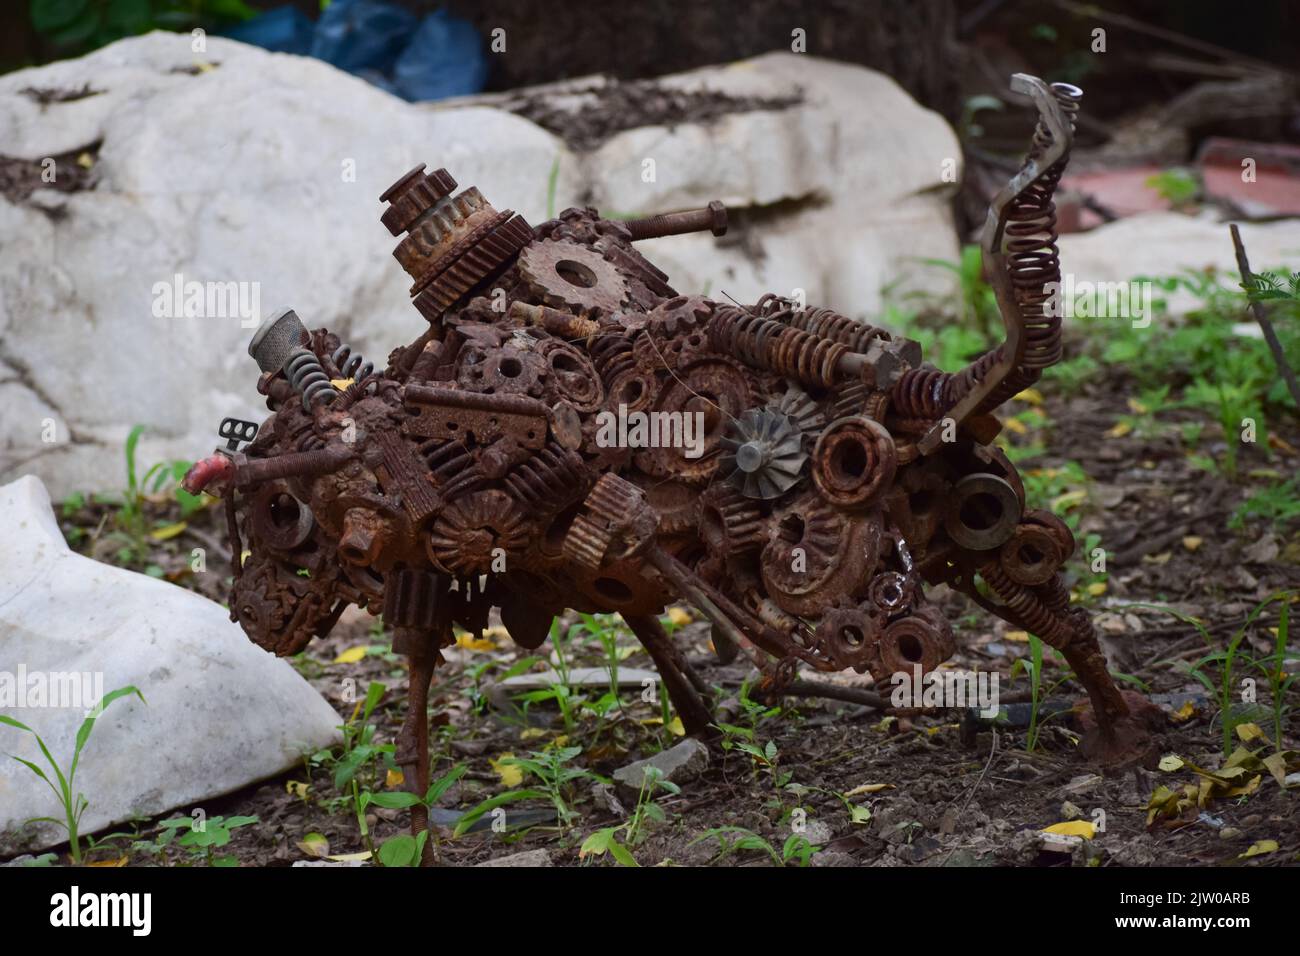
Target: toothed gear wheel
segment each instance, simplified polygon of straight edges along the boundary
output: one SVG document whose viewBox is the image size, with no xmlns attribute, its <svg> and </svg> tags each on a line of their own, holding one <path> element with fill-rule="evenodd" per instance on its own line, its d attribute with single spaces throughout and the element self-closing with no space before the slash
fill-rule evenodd
<svg viewBox="0 0 1300 956">
<path fill-rule="evenodd" d="M 712 304 L 705 298 L 698 296 L 679 296 L 657 306 L 646 314 L 646 328 L 658 334 L 670 336 L 699 327 L 705 323 L 712 313 Z"/>
<path fill-rule="evenodd" d="M 705 491 L 700 500 L 701 534 L 712 551 L 729 556 L 747 553 L 759 548 L 765 541 L 765 530 L 763 516 L 757 503 L 727 484 L 715 483 Z"/>
<path fill-rule="evenodd" d="M 799 481 L 808 456 L 802 447 L 802 433 L 789 417 L 769 407 L 747 410 L 732 422 L 721 444 L 724 453 L 720 467 L 732 485 L 748 498 L 767 500 L 779 497 Z"/>
<path fill-rule="evenodd" d="M 598 311 L 612 313 L 628 300 L 629 290 L 625 280 L 616 267 L 590 248 L 567 240 L 533 242 L 520 254 L 518 266 L 520 273 L 533 296 L 540 302 L 557 309 L 576 309 L 586 312 Z"/>
<path fill-rule="evenodd" d="M 616 534 L 628 525 L 630 519 L 645 507 L 644 491 L 616 474 L 606 472 L 595 484 L 583 503 L 582 509 L 570 525 L 562 545 L 562 553 L 565 559 L 588 572 L 594 572 L 601 567 Z"/>
<path fill-rule="evenodd" d="M 442 263 L 437 263 L 428 271 L 434 275 L 415 296 L 414 303 L 423 316 L 431 321 L 435 320 L 480 284 L 508 266 L 515 255 L 533 239 L 532 229 L 522 217 L 513 215 L 507 210 L 478 238 L 466 243 L 466 249 L 440 271 L 436 271 Z M 422 282 L 417 282 L 412 291 L 420 286 Z"/>
<path fill-rule="evenodd" d="M 453 501 L 436 518 L 427 543 L 428 556 L 438 568 L 455 575 L 478 575 L 490 572 L 495 550 L 502 549 L 507 555 L 521 553 L 527 542 L 529 527 L 527 519 L 512 498 L 504 491 L 493 489 L 473 493 Z"/>
</svg>

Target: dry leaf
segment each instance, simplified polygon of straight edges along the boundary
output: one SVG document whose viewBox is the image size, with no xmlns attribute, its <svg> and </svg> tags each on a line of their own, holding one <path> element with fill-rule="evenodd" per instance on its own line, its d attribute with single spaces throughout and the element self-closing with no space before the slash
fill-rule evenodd
<svg viewBox="0 0 1300 956">
<path fill-rule="evenodd" d="M 391 789 L 402 787 L 405 782 L 404 772 L 399 768 L 392 768 L 387 771 L 385 781 L 386 788 Z"/>
<path fill-rule="evenodd" d="M 1161 758 L 1159 762 L 1158 767 L 1161 771 L 1170 772 L 1180 769 L 1185 765 L 1181 757 L 1173 754 L 1169 754 Z"/>
<path fill-rule="evenodd" d="M 310 784 L 300 781 L 292 781 L 286 781 L 286 792 L 296 798 L 306 800 L 310 788 Z"/>
<path fill-rule="evenodd" d="M 325 835 L 315 832 L 310 832 L 301 840 L 296 842 L 296 846 L 308 856 L 319 859 L 327 857 L 329 850 L 329 843 Z"/>
<path fill-rule="evenodd" d="M 1029 638 L 1028 632 L 1023 630 L 1013 630 L 1005 632 L 1003 636 L 1005 640 L 1016 642 L 1028 642 Z"/>
<path fill-rule="evenodd" d="M 498 760 L 489 759 L 490 765 L 498 775 L 502 783 L 508 790 L 521 785 L 523 778 L 523 771 L 519 766 L 502 762 L 514 757 L 514 753 L 503 753 Z"/>
<path fill-rule="evenodd" d="M 1193 536 L 1189 535 L 1182 538 L 1182 544 L 1185 549 L 1190 552 L 1194 552 L 1200 548 L 1203 542 L 1202 538 L 1198 536 Z"/>
<path fill-rule="evenodd" d="M 876 783 L 872 784 L 864 784 L 856 787 L 841 795 L 846 798 L 850 798 L 862 795 L 879 792 L 888 789 L 895 789 L 895 785 L 886 783 Z"/>
<path fill-rule="evenodd" d="M 1014 396 L 1014 399 L 1022 401 L 1032 405 L 1039 406 L 1043 404 L 1043 397 L 1039 391 L 1031 387 L 1023 390 Z"/>
<path fill-rule="evenodd" d="M 334 664 L 349 664 L 358 662 L 364 658 L 368 651 L 368 645 L 357 645 L 345 650 L 336 657 Z"/>
<path fill-rule="evenodd" d="M 1257 841 L 1246 851 L 1237 858 L 1242 859 L 1276 852 L 1279 848 L 1279 844 L 1275 840 L 1267 839 Z"/>
<path fill-rule="evenodd" d="M 1059 823 L 1043 828 L 1041 832 L 1060 835 L 1075 836 L 1091 840 L 1096 832 L 1096 826 L 1089 820 L 1074 820 Z"/>
<path fill-rule="evenodd" d="M 1265 735 L 1258 725 L 1252 722 L 1246 722 L 1235 725 L 1235 731 L 1240 740 L 1244 742 L 1248 742 L 1255 739 L 1264 739 Z"/>
<path fill-rule="evenodd" d="M 676 627 L 680 627 L 692 622 L 693 618 L 689 613 L 679 606 L 673 606 L 668 609 L 667 616 L 671 624 Z"/>
<path fill-rule="evenodd" d="M 1129 434 L 1132 430 L 1132 424 L 1126 421 L 1120 421 L 1104 433 L 1105 437 L 1110 438 L 1120 438 Z"/>
<path fill-rule="evenodd" d="M 185 530 L 188 522 L 180 521 L 154 529 L 150 534 L 151 538 L 158 541 L 164 541 L 175 537 Z"/>
</svg>

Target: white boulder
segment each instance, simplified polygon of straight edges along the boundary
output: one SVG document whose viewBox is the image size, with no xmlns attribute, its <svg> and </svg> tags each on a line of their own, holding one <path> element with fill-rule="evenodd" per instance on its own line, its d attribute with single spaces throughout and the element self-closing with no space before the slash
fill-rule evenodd
<svg viewBox="0 0 1300 956">
<path fill-rule="evenodd" d="M 147 704 L 131 696 L 113 702 L 98 719 L 77 766 L 75 786 L 90 802 L 80 826 L 83 835 L 139 817 L 149 817 L 225 794 L 285 770 L 299 761 L 302 753 L 336 743 L 340 719 L 333 709 L 290 665 L 253 645 L 219 605 L 174 585 L 85 558 L 66 547 L 42 482 L 30 475 L 0 487 L 0 525 L 8 530 L 4 549 L 0 549 L 0 713 L 37 731 L 66 775 L 89 700 L 72 694 L 68 676 L 87 675 L 79 687 L 97 687 L 102 694 L 130 684 L 141 690 Z M 24 825 L 32 817 L 64 817 L 47 784 L 8 754 L 32 761 L 53 777 L 31 735 L 0 723 L 0 857 L 53 846 L 67 839 L 62 830 L 48 823 Z"/>
</svg>

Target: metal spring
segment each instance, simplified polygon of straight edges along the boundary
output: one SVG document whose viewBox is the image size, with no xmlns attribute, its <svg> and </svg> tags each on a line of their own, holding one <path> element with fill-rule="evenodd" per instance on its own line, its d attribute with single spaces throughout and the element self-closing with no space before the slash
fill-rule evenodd
<svg viewBox="0 0 1300 956">
<path fill-rule="evenodd" d="M 1061 357 L 1061 317 L 1044 315 L 1044 305 L 1050 297 L 1044 286 L 1060 280 L 1060 267 L 1056 210 L 1053 197 L 1069 158 L 1067 154 L 1050 167 L 1040 178 L 1011 202 L 1008 211 L 1007 237 L 1008 269 L 1021 317 L 1025 324 L 1026 346 L 1021 366 L 1026 369 L 1040 370 L 1055 364 Z M 1072 131 L 1079 108 L 1080 91 L 1066 84 L 1053 84 L 1052 90 Z M 1036 126 L 1030 154 L 1034 158 L 1050 145 L 1051 138 L 1042 120 Z"/>
<path fill-rule="evenodd" d="M 1072 629 L 1059 612 L 1050 607 L 1027 587 L 1015 583 L 1006 575 L 997 559 L 983 563 L 979 568 L 980 575 L 993 593 L 1002 600 L 1007 612 L 1007 616 L 1026 630 L 1034 634 L 1053 646 L 1059 647 L 1070 640 Z"/>
<path fill-rule="evenodd" d="M 935 419 L 942 415 L 949 406 L 944 401 L 953 376 L 934 368 L 920 368 L 906 371 L 892 389 L 891 400 L 894 411 L 899 417 Z"/>
<path fill-rule="evenodd" d="M 855 320 L 826 308 L 813 308 L 803 310 L 793 315 L 789 322 L 792 327 L 797 328 L 819 337 L 844 344 L 853 352 L 865 352 L 872 340 L 892 341 L 892 336 L 883 329 Z"/>
<path fill-rule="evenodd" d="M 840 377 L 836 367 L 848 350 L 843 344 L 829 341 L 770 319 L 755 315 L 735 307 L 725 306 L 716 310 L 708 325 L 710 343 L 715 350 L 731 354 L 750 365 L 760 367 L 797 380 L 802 384 L 820 387 L 832 387 Z"/>
<path fill-rule="evenodd" d="M 619 374 L 635 366 L 632 343 L 626 336 L 619 334 L 603 334 L 595 337 L 589 344 L 588 354 L 606 386 Z"/>
<path fill-rule="evenodd" d="M 487 481 L 478 462 L 473 459 L 464 441 L 451 441 L 435 438 L 427 441 L 418 446 L 420 452 L 433 475 L 440 495 L 447 501 L 467 491 L 475 490 Z"/>
<path fill-rule="evenodd" d="M 519 465 L 504 478 L 504 482 L 514 498 L 529 509 L 541 513 L 552 513 L 584 497 L 590 483 L 581 455 L 552 441 L 530 458 Z"/>
<path fill-rule="evenodd" d="M 285 365 L 285 372 L 293 388 L 301 394 L 303 410 L 309 411 L 312 405 L 320 403 L 329 404 L 337 398 L 338 392 L 331 383 L 315 353 L 305 348 L 294 349 Z"/>
<path fill-rule="evenodd" d="M 340 373 L 341 378 L 350 378 L 358 382 L 372 374 L 374 367 L 373 362 L 365 361 L 363 356 L 359 353 L 354 354 L 350 346 L 344 342 L 331 354 L 331 360 Z"/>
</svg>

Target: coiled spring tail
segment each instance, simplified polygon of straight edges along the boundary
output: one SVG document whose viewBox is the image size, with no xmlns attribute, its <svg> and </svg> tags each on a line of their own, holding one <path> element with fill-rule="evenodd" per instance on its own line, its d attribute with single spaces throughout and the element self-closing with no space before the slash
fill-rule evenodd
<svg viewBox="0 0 1300 956">
<path fill-rule="evenodd" d="M 291 354 L 285 366 L 285 372 L 293 389 L 301 394 L 303 410 L 310 410 L 311 406 L 320 403 L 328 404 L 334 401 L 339 394 L 326 374 L 318 357 L 307 348 L 297 348 Z"/>
</svg>

